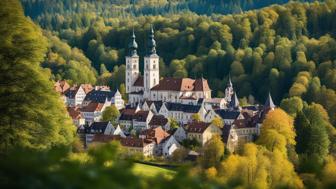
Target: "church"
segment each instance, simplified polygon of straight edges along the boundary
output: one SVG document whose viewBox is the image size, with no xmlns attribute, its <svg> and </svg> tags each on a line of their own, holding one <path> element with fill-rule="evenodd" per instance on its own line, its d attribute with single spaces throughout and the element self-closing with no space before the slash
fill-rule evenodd
<svg viewBox="0 0 336 189">
<path fill-rule="evenodd" d="M 138 46 L 136 42 L 134 31 L 132 35 L 131 40 L 128 46 L 129 50 L 128 54 L 126 57 L 126 75 L 125 73 L 126 92 L 129 96 L 129 103 L 134 105 L 145 101 L 157 101 L 177 103 L 181 103 L 185 104 L 191 101 L 195 101 L 199 99 L 211 99 L 211 90 L 206 79 L 202 78 L 198 79 L 184 78 L 174 78 L 168 77 L 160 78 L 159 69 L 159 56 L 156 51 L 156 42 L 154 38 L 154 32 L 151 26 L 146 46 L 146 54 L 144 57 L 144 75 L 142 76 L 139 70 L 139 58 L 137 51 Z"/>
</svg>

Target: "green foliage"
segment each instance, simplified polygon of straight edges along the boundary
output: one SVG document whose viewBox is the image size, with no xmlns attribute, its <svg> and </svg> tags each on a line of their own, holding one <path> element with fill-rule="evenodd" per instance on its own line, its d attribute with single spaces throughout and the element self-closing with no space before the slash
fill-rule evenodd
<svg viewBox="0 0 336 189">
<path fill-rule="evenodd" d="M 1 101 L 0 105 L 2 121 L 1 120 L 0 143 L 0 153 L 5 153 L 14 148 L 21 147 L 44 149 L 59 144 L 70 144 L 74 138 L 74 128 L 67 114 L 59 95 L 54 92 L 52 83 L 49 79 L 50 75 L 40 67 L 40 63 L 43 59 L 47 48 L 47 43 L 39 28 L 23 15 L 23 11 L 18 1 L 9 0 L 1 1 L 0 12 L 0 23 L 2 26 L 0 29 L 1 36 L 0 37 L 0 78 L 1 84 L 0 91 Z"/>
<path fill-rule="evenodd" d="M 223 142 L 222 141 L 220 136 L 214 135 L 203 147 L 202 156 L 200 156 L 199 161 L 202 167 L 204 168 L 208 168 L 216 166 L 220 163 L 220 161 L 224 154 L 224 150 L 225 146 Z"/>
<path fill-rule="evenodd" d="M 106 107 L 102 114 L 102 120 L 105 121 L 111 121 L 113 125 L 114 124 L 116 123 L 118 118 L 119 118 L 120 114 L 119 110 L 117 109 L 115 105 L 111 105 L 111 106 Z"/>
<path fill-rule="evenodd" d="M 296 114 L 302 110 L 303 108 L 303 103 L 301 98 L 297 97 L 290 97 L 292 98 L 287 98 L 282 100 L 280 106 L 283 110 L 284 110 L 290 115 L 293 117 L 296 117 Z"/>
</svg>

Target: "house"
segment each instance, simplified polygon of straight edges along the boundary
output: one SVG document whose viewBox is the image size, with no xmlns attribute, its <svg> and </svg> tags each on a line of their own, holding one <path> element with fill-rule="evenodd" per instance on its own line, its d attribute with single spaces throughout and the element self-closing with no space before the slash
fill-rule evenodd
<svg viewBox="0 0 336 189">
<path fill-rule="evenodd" d="M 179 142 L 181 142 L 186 139 L 187 139 L 187 133 L 183 126 L 180 126 L 180 128 L 179 126 L 173 134 L 174 138 Z"/>
<path fill-rule="evenodd" d="M 121 125 L 118 125 L 113 134 L 113 135 L 122 137 L 123 138 L 127 137 L 126 136 L 122 130 L 120 126 Z"/>
<path fill-rule="evenodd" d="M 224 124 L 229 124 L 229 125 L 233 123 L 234 121 L 238 119 L 242 119 L 244 118 L 240 111 L 238 110 L 221 109 L 216 109 L 218 110 L 214 110 L 215 114 L 223 120 Z"/>
<path fill-rule="evenodd" d="M 152 129 L 154 127 L 158 127 L 160 126 L 165 130 L 167 131 L 171 129 L 170 128 L 169 120 L 162 115 L 153 115 L 153 116 L 150 122 L 149 121 L 149 125 Z"/>
<path fill-rule="evenodd" d="M 173 103 L 167 102 L 162 105 L 160 110 L 159 113 L 159 114 L 163 115 L 167 118 L 172 118 L 181 123 L 185 124 L 191 121 L 192 121 L 192 116 L 197 113 L 201 115 L 201 118 L 203 118 L 204 112 L 205 110 L 202 105 L 194 105 L 177 103 Z"/>
<path fill-rule="evenodd" d="M 149 139 L 155 141 L 156 146 L 155 147 L 155 155 L 161 155 L 162 153 L 163 141 L 170 136 L 169 133 L 168 133 L 161 128 L 163 127 L 155 127 L 157 128 L 152 128 L 141 131 L 140 135 L 139 133 L 139 138 L 145 139 Z"/>
<path fill-rule="evenodd" d="M 181 147 L 181 146 L 178 141 L 177 141 L 173 135 L 168 137 L 163 141 L 161 142 L 162 144 L 161 146 L 162 150 L 162 154 L 164 157 L 168 157 L 173 155 L 174 151 Z"/>
<path fill-rule="evenodd" d="M 232 153 L 236 151 L 238 146 L 238 136 L 235 129 L 234 130 L 232 125 L 224 125 L 224 127 L 222 129 L 222 140 L 225 144 L 226 149 L 228 149 L 230 153 Z"/>
<path fill-rule="evenodd" d="M 94 135 L 99 134 L 107 135 L 111 135 L 113 134 L 115 130 L 113 126 L 110 122 L 93 122 L 91 125 L 87 126 L 84 127 L 85 136 L 86 144 L 87 144 L 91 143 L 94 137 Z"/>
<path fill-rule="evenodd" d="M 149 101 L 147 100 L 143 103 L 142 108 L 142 109 L 147 111 L 151 110 L 154 114 L 158 114 L 159 111 L 163 103 L 162 101 Z"/>
<path fill-rule="evenodd" d="M 77 106 L 81 106 L 84 99 L 86 95 L 86 94 L 83 87 L 80 85 L 81 86 L 76 86 L 72 87 L 65 92 L 64 94 L 66 98 L 66 105 L 72 107 Z"/>
<path fill-rule="evenodd" d="M 235 120 L 232 125 L 232 129 L 236 132 L 238 139 L 238 148 L 240 148 L 246 143 L 255 141 L 260 132 L 260 128 L 254 120 L 242 119 L 238 120 Z"/>
<path fill-rule="evenodd" d="M 88 105 L 81 108 L 80 109 L 81 112 L 84 117 L 86 123 L 90 123 L 89 124 L 96 121 L 100 121 L 102 116 L 102 112 L 105 110 L 106 106 L 106 105 L 102 103 L 98 103 L 92 102 L 88 104 Z"/>
<path fill-rule="evenodd" d="M 72 119 L 74 125 L 78 127 L 85 124 L 85 120 L 81 113 L 79 108 L 77 107 L 67 107 L 67 112 L 68 110 L 69 115 Z"/>
<path fill-rule="evenodd" d="M 120 125 L 127 129 L 134 128 L 132 129 L 139 130 L 147 129 L 150 127 L 149 124 L 149 123 L 153 116 L 153 113 L 150 111 L 145 111 L 140 109 L 138 105 L 137 108 L 133 109 L 134 108 L 123 109 L 121 110 L 121 114 L 118 121 Z"/>
<path fill-rule="evenodd" d="M 213 108 L 220 109 L 224 109 L 226 106 L 226 102 L 225 98 L 211 98 L 207 99 L 204 99 L 204 104 L 206 109 L 209 109 L 215 107 Z"/>
<path fill-rule="evenodd" d="M 96 86 L 96 89 L 89 92 L 86 96 L 83 102 L 83 107 L 91 102 L 100 103 L 107 103 L 111 105 L 115 105 L 117 108 L 119 110 L 123 108 L 124 108 L 124 101 L 119 91 L 118 90 L 115 92 L 110 91 L 105 88 L 97 88 Z M 98 89 L 100 90 L 95 90 Z"/>
<path fill-rule="evenodd" d="M 203 145 L 215 135 L 222 135 L 222 133 L 221 129 L 216 126 L 212 125 L 214 124 L 203 122 L 192 122 L 188 124 L 187 125 L 187 135 L 188 139 L 195 139 L 202 145 Z"/>
<path fill-rule="evenodd" d="M 125 148 L 129 156 L 130 155 L 137 154 L 137 153 L 141 154 L 146 157 L 150 156 L 154 156 L 155 144 L 156 143 L 152 140 L 139 138 L 125 137 L 127 138 L 121 138 L 120 141 L 121 145 Z"/>
</svg>

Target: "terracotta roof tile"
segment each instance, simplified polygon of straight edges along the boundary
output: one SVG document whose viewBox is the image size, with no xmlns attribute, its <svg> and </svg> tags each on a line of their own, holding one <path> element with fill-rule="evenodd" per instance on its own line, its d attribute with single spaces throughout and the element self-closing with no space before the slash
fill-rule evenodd
<svg viewBox="0 0 336 189">
<path fill-rule="evenodd" d="M 187 129 L 188 133 L 203 133 L 211 124 L 212 123 L 200 122 L 191 122 L 193 123 L 189 123 L 187 126 Z"/>
<path fill-rule="evenodd" d="M 101 111 L 104 105 L 105 104 L 92 102 L 90 103 L 86 106 L 83 107 L 79 110 L 82 112 L 90 112 Z"/>
<path fill-rule="evenodd" d="M 78 119 L 82 118 L 81 113 L 78 107 L 67 107 L 67 110 L 69 114 L 72 119 Z"/>
<path fill-rule="evenodd" d="M 177 91 L 208 91 L 210 90 L 207 80 L 203 79 L 198 79 L 196 80 L 188 78 L 173 78 L 168 77 L 161 79 L 159 82 L 159 84 L 153 87 L 152 90 L 158 90 Z"/>
</svg>

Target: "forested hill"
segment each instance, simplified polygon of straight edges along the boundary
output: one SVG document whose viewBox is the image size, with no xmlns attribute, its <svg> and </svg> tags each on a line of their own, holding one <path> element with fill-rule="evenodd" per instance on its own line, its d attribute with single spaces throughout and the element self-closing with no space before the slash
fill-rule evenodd
<svg viewBox="0 0 336 189">
<path fill-rule="evenodd" d="M 175 14 L 188 11 L 200 14 L 205 14 L 210 15 L 215 13 L 219 14 L 240 13 L 247 10 L 256 9 L 268 6 L 272 4 L 283 4 L 289 2 L 289 0 L 70 0 L 50 0 L 47 4 L 45 0 L 21 0 L 26 9 L 25 12 L 32 17 L 35 18 L 47 13 L 60 14 L 60 15 L 77 13 L 88 12 L 93 13 L 97 16 L 112 17 L 125 17 L 130 16 L 153 15 Z"/>
<path fill-rule="evenodd" d="M 161 76 L 188 77 L 204 77 L 208 80 L 214 96 L 223 96 L 229 72 L 239 98 L 254 99 L 260 102 L 264 102 L 266 96 L 270 91 L 277 105 L 285 98 L 297 96 L 308 102 L 315 102 L 323 105 L 327 110 L 332 121 L 336 124 L 336 39 L 336 2 L 331 0 L 324 2 L 303 3 L 294 2 L 283 5 L 275 5 L 258 10 L 248 11 L 241 14 L 204 16 L 193 13 L 174 14 L 167 16 L 152 16 L 120 17 L 97 16 L 88 10 L 78 13 L 70 11 L 73 16 L 48 13 L 34 20 L 44 28 L 53 32 L 46 32 L 51 43 L 47 58 L 43 66 L 51 69 L 55 79 L 65 79 L 78 83 L 88 82 L 102 84 L 108 84 L 114 89 L 124 82 L 125 67 L 124 58 L 127 45 L 133 26 L 139 46 L 139 55 L 144 56 L 144 46 L 150 24 L 154 25 L 157 44 L 157 51 L 161 58 L 160 71 Z M 30 8 L 26 6 L 26 13 Z M 96 69 L 91 69 L 90 64 Z"/>
</svg>

